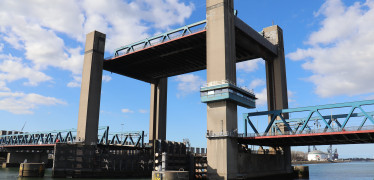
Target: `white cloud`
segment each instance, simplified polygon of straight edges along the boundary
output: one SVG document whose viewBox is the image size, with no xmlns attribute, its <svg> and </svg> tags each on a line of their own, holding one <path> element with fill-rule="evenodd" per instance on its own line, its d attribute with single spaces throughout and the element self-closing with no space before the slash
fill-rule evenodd
<svg viewBox="0 0 374 180">
<path fill-rule="evenodd" d="M 48 97 L 33 93 L 27 94 L 20 92 L 0 92 L 0 110 L 2 110 L 10 112 L 14 114 L 34 114 L 33 110 L 38 108 L 40 106 L 50 106 L 60 104 L 65 104 L 67 103 L 63 101 L 52 97 Z"/>
<path fill-rule="evenodd" d="M 239 85 L 245 83 L 245 79 L 243 78 L 237 77 L 237 84 Z"/>
<path fill-rule="evenodd" d="M 121 112 L 126 113 L 132 113 L 135 112 L 129 109 L 121 109 Z"/>
<path fill-rule="evenodd" d="M 265 87 L 261 92 L 257 92 L 255 93 L 256 97 L 257 98 L 259 98 L 256 101 L 256 106 L 258 107 L 267 105 L 267 91 Z"/>
<path fill-rule="evenodd" d="M 81 87 L 81 85 L 82 77 L 80 76 L 73 76 L 73 80 L 68 83 L 67 86 L 68 87 Z"/>
<path fill-rule="evenodd" d="M 150 36 L 148 32 L 150 27 L 154 27 L 156 31 L 164 31 L 169 29 L 173 25 L 184 25 L 184 20 L 190 16 L 194 8 L 194 4 L 186 4 L 177 0 L 151 0 L 133 1 L 131 2 L 119 0 L 108 1 L 96 0 L 94 1 L 90 0 L 86 0 L 81 4 L 85 11 L 86 21 L 84 25 L 85 33 L 87 33 L 95 29 L 107 34 L 107 40 L 106 47 L 111 51 L 123 45 L 143 39 Z"/>
<path fill-rule="evenodd" d="M 139 111 L 138 109 L 139 113 L 145 114 L 148 113 L 148 110 L 144 109 L 139 109 Z"/>
<path fill-rule="evenodd" d="M 30 0 L 20 1 L 4 0 L 0 2 L 0 48 L 2 49 L 3 42 L 11 48 L 19 50 L 24 53 L 25 57 L 21 59 L 21 64 L 27 64 L 33 71 L 39 71 L 39 75 L 49 67 L 54 67 L 72 72 L 73 77 L 81 74 L 83 62 L 82 47 L 85 40 L 85 34 L 94 30 L 98 30 L 107 34 L 106 49 L 111 51 L 120 46 L 148 37 L 150 30 L 164 32 L 174 25 L 183 25 L 185 19 L 191 15 L 194 5 L 181 2 L 178 0 L 144 0 L 140 1 L 136 0 L 132 1 L 118 0 L 109 1 L 97 0 L 73 1 L 56 0 L 52 3 L 46 0 L 34 1 Z M 77 81 L 74 79 L 69 86 L 77 86 Z M 37 85 L 38 81 L 30 81 L 30 84 Z M 104 81 L 110 80 L 107 77 Z"/>
<path fill-rule="evenodd" d="M 191 15 L 193 8 L 194 10 L 194 6 L 193 4 L 189 4 L 187 5 L 184 3 L 179 2 L 179 0 L 145 0 L 145 1 L 149 6 L 146 16 L 154 23 L 157 28 L 167 28 L 171 25 L 175 23 L 182 24 L 184 23 L 184 19 L 189 17 Z"/>
<path fill-rule="evenodd" d="M 295 92 L 293 91 L 288 90 L 288 102 L 296 102 L 296 100 L 294 98 Z"/>
<path fill-rule="evenodd" d="M 107 75 L 103 75 L 102 78 L 103 83 L 104 82 L 108 82 L 112 80 L 111 76 Z"/>
<path fill-rule="evenodd" d="M 175 81 L 179 82 L 178 83 L 177 89 L 179 90 L 177 97 L 185 96 L 191 93 L 197 92 L 201 89 L 200 88 L 205 82 L 202 78 L 196 75 L 192 74 L 182 74 L 184 75 L 179 75 L 175 77 Z"/>
<path fill-rule="evenodd" d="M 0 81 L 0 91 L 9 91 L 11 90 L 7 87 L 5 82 L 4 81 Z"/>
<path fill-rule="evenodd" d="M 257 97 L 258 99 L 256 101 L 256 105 L 257 107 L 266 106 L 267 104 L 267 91 L 266 87 L 264 88 L 259 92 L 255 92 L 256 99 Z M 297 101 L 293 99 L 294 97 L 295 92 L 288 90 L 288 102 L 295 102 Z"/>
<path fill-rule="evenodd" d="M 39 71 L 34 68 L 28 66 L 20 61 L 13 60 L 7 59 L 9 60 L 4 60 L 1 62 L 0 60 L 0 81 L 6 82 L 4 81 L 10 82 L 15 81 L 21 79 L 25 79 L 29 80 L 23 84 L 27 85 L 35 86 L 42 82 L 49 81 L 53 79 L 49 76 L 48 76 L 42 72 Z"/>
<path fill-rule="evenodd" d="M 249 86 L 250 89 L 255 89 L 257 87 L 265 85 L 265 81 L 262 79 L 255 79 L 253 80 L 252 80 Z"/>
<path fill-rule="evenodd" d="M 81 75 L 74 75 L 73 78 L 73 80 L 68 83 L 67 86 L 68 87 L 73 87 L 71 88 L 77 87 L 81 87 L 82 77 Z M 109 82 L 112 78 L 108 75 L 103 75 L 102 77 L 102 81 L 105 82 Z"/>
<path fill-rule="evenodd" d="M 357 2 L 347 8 L 340 0 L 327 0 L 316 14 L 318 16 L 324 16 L 319 29 L 311 34 L 306 43 L 312 47 L 304 49 L 299 49 L 287 55 L 291 60 L 302 60 L 306 61 L 301 67 L 314 73 L 308 79 L 315 84 L 315 93 L 322 97 L 330 97 L 340 95 L 356 95 L 374 92 L 374 84 L 370 83 L 374 74 L 371 67 L 374 67 L 374 11 L 374 1 L 369 1 L 362 3 Z"/>
<path fill-rule="evenodd" d="M 83 60 L 84 56 L 80 53 L 82 50 L 81 46 L 76 48 L 73 48 L 67 49 L 67 51 L 70 55 L 70 57 L 65 58 L 60 61 L 58 66 L 62 69 L 71 71 L 74 75 L 78 75 L 82 73 L 83 64 Z"/>
<path fill-rule="evenodd" d="M 0 43 L 0 52 L 2 52 L 4 47 L 4 44 L 2 43 Z"/>
<path fill-rule="evenodd" d="M 237 70 L 241 70 L 245 72 L 252 72 L 258 69 L 259 65 L 259 63 L 264 63 L 262 62 L 263 60 L 261 59 L 253 59 L 255 60 L 250 60 L 241 62 L 236 64 L 236 66 Z"/>
</svg>

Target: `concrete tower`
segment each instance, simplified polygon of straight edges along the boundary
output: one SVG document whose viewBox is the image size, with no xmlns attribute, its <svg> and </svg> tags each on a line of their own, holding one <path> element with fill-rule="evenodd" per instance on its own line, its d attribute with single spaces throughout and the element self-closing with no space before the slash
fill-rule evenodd
<svg viewBox="0 0 374 180">
<path fill-rule="evenodd" d="M 232 83 L 236 83 L 236 65 L 235 42 L 234 11 L 233 13 L 233 0 L 206 0 L 207 20 L 207 33 L 206 37 L 207 57 L 207 82 L 210 83 L 217 81 L 227 81 Z M 237 155 L 238 147 L 236 139 L 225 136 L 214 138 L 208 138 L 207 143 L 208 165 L 208 177 L 211 179 L 231 179 L 236 178 L 237 170 Z M 217 133 L 228 134 L 237 130 L 237 104 L 231 101 L 223 100 L 224 101 L 212 102 L 207 103 L 207 129 L 209 133 L 213 134 Z"/>
<path fill-rule="evenodd" d="M 97 31 L 90 32 L 86 36 L 86 40 L 82 78 L 80 100 L 78 121 L 77 136 L 76 138 L 78 142 L 83 142 L 87 145 L 97 145 L 98 129 L 99 119 L 100 105 L 101 89 L 102 81 L 103 63 L 104 57 L 105 41 L 106 35 Z"/>
</svg>

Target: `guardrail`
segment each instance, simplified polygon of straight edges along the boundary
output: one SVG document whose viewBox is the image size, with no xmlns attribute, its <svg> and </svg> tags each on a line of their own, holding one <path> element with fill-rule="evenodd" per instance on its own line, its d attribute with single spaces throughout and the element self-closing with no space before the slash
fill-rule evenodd
<svg viewBox="0 0 374 180">
<path fill-rule="evenodd" d="M 172 40 L 178 38 L 191 34 L 201 31 L 206 29 L 206 20 L 202 20 L 202 21 L 197 22 L 171 31 L 142 40 L 116 49 L 114 55 L 114 56 L 109 57 L 105 58 L 106 60 L 133 52 L 152 46 Z"/>
<path fill-rule="evenodd" d="M 308 122 L 311 120 L 320 120 L 326 125 L 323 132 L 335 132 L 344 131 L 352 128 L 356 131 L 362 130 L 365 128 L 364 125 L 368 119 L 374 125 L 374 120 L 373 118 L 374 112 L 367 112 L 361 107 L 367 105 L 374 105 L 374 100 L 368 100 L 366 101 L 361 101 L 342 103 L 324 105 L 314 106 L 295 108 L 285 109 L 272 111 L 268 111 L 248 113 L 243 114 L 243 118 L 245 123 L 245 130 L 244 134 L 247 134 L 247 124 L 249 124 L 255 134 L 260 134 L 251 121 L 250 118 L 256 116 L 263 116 L 272 117 L 262 136 L 266 136 L 270 133 L 278 133 L 279 136 L 285 133 L 296 134 L 303 134 L 306 127 L 308 127 Z M 327 116 L 323 116 L 320 112 L 320 110 L 342 108 L 350 107 L 350 111 L 346 114 L 342 114 Z M 360 117 L 364 117 L 359 126 L 355 127 L 346 127 L 347 124 L 351 117 Z M 295 119 L 286 119 L 284 116 L 294 112 L 307 112 L 307 117 Z M 289 123 L 291 121 L 300 123 L 298 125 L 292 129 Z M 332 121 L 336 123 L 338 127 L 334 129 L 331 125 Z M 282 125 L 287 129 L 282 132 L 279 127 L 279 125 Z M 358 113 L 353 113 L 357 108 L 362 112 Z M 344 121 L 342 123 L 337 119 L 343 119 Z M 313 113 L 317 115 L 317 117 L 312 117 Z M 273 132 L 269 132 L 271 128 L 273 128 Z"/>
<path fill-rule="evenodd" d="M 304 134 L 306 135 L 311 134 L 309 135 L 317 134 L 334 132 L 353 132 L 369 130 L 374 130 L 374 125 L 370 125 L 368 126 L 361 127 L 359 126 L 353 126 L 344 128 L 342 131 L 339 130 L 339 128 L 335 128 L 326 130 L 325 128 L 315 129 L 310 129 L 306 130 L 301 133 L 297 133 L 300 134 Z M 265 133 L 242 133 L 238 134 L 238 137 L 242 138 L 245 137 L 253 137 L 270 136 L 289 135 L 295 135 L 295 134 L 289 131 L 285 131 L 280 134 L 279 132 L 270 132 L 265 135 L 263 134 Z M 361 129 L 360 130 L 356 130 L 359 128 Z"/>
</svg>

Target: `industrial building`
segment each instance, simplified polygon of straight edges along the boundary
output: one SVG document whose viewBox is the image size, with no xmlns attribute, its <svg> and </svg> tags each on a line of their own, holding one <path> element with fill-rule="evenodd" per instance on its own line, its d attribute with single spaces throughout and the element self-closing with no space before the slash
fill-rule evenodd
<svg viewBox="0 0 374 180">
<path fill-rule="evenodd" d="M 308 153 L 308 161 L 327 161 L 328 159 L 328 154 L 319 150 L 315 150 Z"/>
</svg>

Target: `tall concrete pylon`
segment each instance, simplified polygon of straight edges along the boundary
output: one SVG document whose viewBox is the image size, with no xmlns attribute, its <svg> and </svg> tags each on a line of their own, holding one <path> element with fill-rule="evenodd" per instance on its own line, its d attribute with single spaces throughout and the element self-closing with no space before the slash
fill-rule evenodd
<svg viewBox="0 0 374 180">
<path fill-rule="evenodd" d="M 284 109 L 288 109 L 288 93 L 287 86 L 286 69 L 284 49 L 283 32 L 281 28 L 276 25 L 272 25 L 274 26 L 267 27 L 263 29 L 264 37 L 268 40 L 273 44 L 277 46 L 277 56 L 271 59 L 267 59 L 265 64 L 266 68 L 267 97 L 268 109 L 269 111 L 276 110 Z M 289 146 L 287 147 L 281 147 L 285 158 L 284 164 L 287 170 L 287 171 L 291 171 L 291 150 Z M 289 130 L 284 126 L 280 126 L 280 128 L 283 132 Z M 285 119 L 289 119 L 289 115 L 287 113 L 282 115 Z M 270 122 L 272 117 L 268 117 Z M 277 119 L 280 120 L 280 118 Z"/>
<path fill-rule="evenodd" d="M 152 144 L 153 140 L 166 140 L 166 126 L 167 120 L 166 122 L 167 116 L 167 78 L 159 78 L 156 83 L 152 83 L 151 85 L 150 118 L 149 136 L 149 140 Z"/>
<path fill-rule="evenodd" d="M 289 108 L 288 107 L 287 82 L 286 76 L 285 57 L 284 53 L 283 32 L 279 26 L 275 25 L 273 26 L 267 27 L 263 29 L 264 37 L 270 41 L 270 42 L 278 47 L 278 55 L 270 59 L 266 59 L 266 63 L 265 64 L 266 68 L 267 90 L 268 111 L 274 110 L 285 109 Z M 289 117 L 284 117 L 287 118 Z"/>
<path fill-rule="evenodd" d="M 96 145 L 98 138 L 98 130 L 99 118 L 102 76 L 104 55 L 105 43 L 106 35 L 102 33 L 97 31 L 92 32 L 87 34 L 86 39 L 84 59 L 81 88 L 79 111 L 77 133 L 76 141 L 83 142 L 87 145 Z"/>
<path fill-rule="evenodd" d="M 236 83 L 236 62 L 235 39 L 233 0 L 206 0 L 207 31 L 206 35 L 207 59 L 207 82 L 210 83 L 210 82 L 226 80 L 232 83 Z M 232 179 L 236 178 L 238 169 L 237 166 L 237 160 L 238 146 L 237 139 L 223 136 L 216 138 L 208 138 L 207 145 L 208 175 L 209 179 Z M 211 133 L 219 133 L 223 134 L 232 132 L 237 130 L 237 105 L 235 102 L 224 100 L 226 101 L 210 102 L 207 103 L 207 130 Z"/>
</svg>

